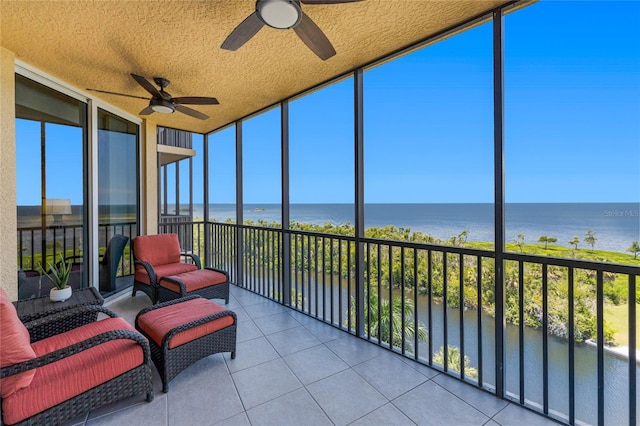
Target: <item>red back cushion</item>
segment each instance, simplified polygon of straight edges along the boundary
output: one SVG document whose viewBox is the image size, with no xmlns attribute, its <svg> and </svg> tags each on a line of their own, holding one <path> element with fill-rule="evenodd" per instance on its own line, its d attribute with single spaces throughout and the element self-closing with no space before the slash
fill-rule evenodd
<svg viewBox="0 0 640 426">
<path fill-rule="evenodd" d="M 35 353 L 30 344 L 30 338 L 29 333 L 24 325 L 19 319 L 15 308 L 2 288 L 0 288 L 0 367 L 4 367 L 36 358 Z M 36 370 L 34 369 L 18 374 L 0 380 L 0 397 L 5 398 L 18 390 L 28 386 L 31 383 Z"/>
<path fill-rule="evenodd" d="M 152 265 L 161 265 L 180 262 L 180 247 L 177 234 L 159 234 L 157 235 L 149 235 L 139 236 L 133 239 L 133 247 L 135 259 L 148 262 Z"/>
</svg>

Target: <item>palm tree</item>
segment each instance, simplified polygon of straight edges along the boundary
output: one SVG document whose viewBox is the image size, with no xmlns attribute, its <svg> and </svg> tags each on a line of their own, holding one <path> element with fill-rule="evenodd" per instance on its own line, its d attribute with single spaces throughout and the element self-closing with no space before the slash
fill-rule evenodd
<svg viewBox="0 0 640 426">
<path fill-rule="evenodd" d="M 588 244 L 591 245 L 593 251 L 597 239 L 595 236 L 595 232 L 592 230 L 588 230 L 585 235 L 584 241 Z"/>
<path fill-rule="evenodd" d="M 460 372 L 461 356 L 459 348 L 455 346 L 448 345 L 447 353 L 448 369 L 453 371 Z M 475 378 L 478 376 L 478 370 L 470 366 L 470 358 L 465 355 L 464 360 L 464 366 L 465 376 Z M 444 365 L 444 347 L 440 347 L 439 351 L 433 355 L 433 361 L 442 365 Z"/>
<path fill-rule="evenodd" d="M 364 309 L 364 315 L 365 327 L 370 324 L 369 329 L 370 335 L 376 337 L 380 334 L 380 342 L 390 343 L 391 329 L 393 338 L 391 344 L 395 347 L 402 348 L 402 337 L 404 332 L 405 346 L 405 350 L 412 352 L 414 349 L 413 344 L 416 333 L 416 328 L 414 318 L 414 306 L 413 302 L 409 300 L 405 300 L 403 312 L 402 300 L 399 298 L 393 298 L 393 304 L 391 307 L 392 314 L 390 317 L 390 303 L 388 299 L 384 298 L 380 300 L 378 296 L 376 287 L 372 287 L 371 292 L 368 298 L 369 302 L 369 309 Z M 428 340 L 428 333 L 425 325 L 418 320 L 417 334 L 418 332 L 418 340 L 426 343 Z M 355 299 L 351 297 L 350 310 L 349 314 L 351 323 L 355 324 Z M 402 329 L 402 318 L 404 314 L 404 329 Z M 378 315 L 378 306 L 380 303 L 380 318 Z M 365 291 L 365 301 L 367 297 L 367 293 Z"/>
<path fill-rule="evenodd" d="M 573 239 L 568 242 L 568 244 L 573 245 L 577 251 L 578 245 L 580 242 L 580 241 L 579 237 L 575 236 Z"/>
<path fill-rule="evenodd" d="M 640 254 L 640 243 L 637 241 L 633 241 L 632 245 L 628 248 L 627 249 L 626 251 L 634 254 L 634 259 L 636 259 L 638 255 L 639 252 Z"/>
</svg>

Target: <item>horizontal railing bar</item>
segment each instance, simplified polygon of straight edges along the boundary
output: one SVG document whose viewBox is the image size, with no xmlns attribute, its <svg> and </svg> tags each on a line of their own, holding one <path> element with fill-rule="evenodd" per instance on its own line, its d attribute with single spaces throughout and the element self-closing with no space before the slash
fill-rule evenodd
<svg viewBox="0 0 640 426">
<path fill-rule="evenodd" d="M 631 265 L 626 265 L 611 263 L 606 263 L 594 261 L 548 257 L 544 256 L 513 253 L 504 253 L 505 260 L 510 260 L 527 263 L 544 264 L 554 266 L 559 266 L 578 269 L 584 269 L 597 271 L 610 272 L 633 275 L 640 275 L 640 267 Z"/>
</svg>

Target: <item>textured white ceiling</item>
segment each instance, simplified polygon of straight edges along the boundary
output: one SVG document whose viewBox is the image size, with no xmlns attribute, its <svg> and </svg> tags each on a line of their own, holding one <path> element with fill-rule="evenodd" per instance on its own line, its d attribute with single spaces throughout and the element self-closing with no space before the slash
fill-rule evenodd
<svg viewBox="0 0 640 426">
<path fill-rule="evenodd" d="M 215 96 L 221 105 L 192 107 L 212 117 L 205 122 L 179 113 L 167 115 L 155 113 L 148 118 L 160 125 L 198 132 L 210 131 L 313 86 L 507 2 L 495 0 L 446 1 L 442 0 L 374 0 L 334 5 L 302 5 L 303 9 L 325 33 L 337 51 L 337 55 L 324 62 L 315 56 L 291 30 L 276 30 L 265 26 L 256 36 L 235 52 L 220 49 L 221 44 L 232 30 L 255 9 L 255 0 L 148 1 L 122 0 L 87 1 L 50 1 L 2 0 L 0 4 L 1 43 L 21 60 L 79 89 L 93 88 L 142 96 L 148 95 L 128 74 L 135 73 L 150 78 L 160 76 L 172 80 L 168 91 L 174 96 Z M 96 97 L 136 115 L 148 104 L 145 100 L 95 93 Z"/>
</svg>

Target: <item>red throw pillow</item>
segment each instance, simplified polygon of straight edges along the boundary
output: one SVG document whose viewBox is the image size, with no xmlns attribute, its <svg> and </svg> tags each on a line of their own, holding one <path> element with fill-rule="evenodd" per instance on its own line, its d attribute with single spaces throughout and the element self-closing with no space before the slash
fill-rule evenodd
<svg viewBox="0 0 640 426">
<path fill-rule="evenodd" d="M 24 325 L 19 319 L 15 308 L 2 288 L 0 288 L 0 368 L 37 358 L 30 344 L 30 338 L 29 333 Z M 0 379 L 0 397 L 5 398 L 20 389 L 29 386 L 35 374 L 35 369 Z"/>
</svg>

